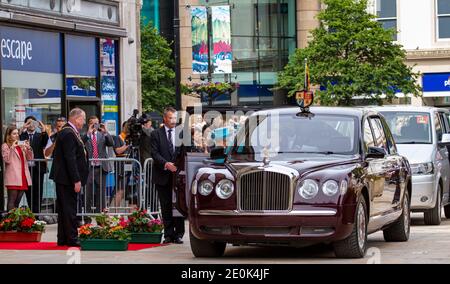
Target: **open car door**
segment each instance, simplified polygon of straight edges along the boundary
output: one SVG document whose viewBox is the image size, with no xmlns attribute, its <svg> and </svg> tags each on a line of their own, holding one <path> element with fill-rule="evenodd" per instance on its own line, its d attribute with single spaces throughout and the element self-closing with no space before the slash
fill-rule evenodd
<svg viewBox="0 0 450 284">
<path fill-rule="evenodd" d="M 180 169 L 175 177 L 174 186 L 174 196 L 173 203 L 178 212 L 187 217 L 189 212 L 190 196 L 190 192 L 192 183 L 198 170 L 204 166 L 204 160 L 210 157 L 208 149 L 199 149 L 195 143 L 195 139 L 186 139 L 186 140 L 194 141 L 193 145 L 184 145 L 182 153 L 178 160 L 178 166 Z M 197 122 L 203 125 L 204 120 L 212 120 L 210 127 L 235 127 L 235 125 L 231 126 L 229 124 L 243 125 L 247 116 L 253 112 L 263 109 L 257 106 L 251 107 L 239 106 L 241 107 L 213 107 L 201 108 L 199 112 L 195 107 L 188 107 L 186 111 L 187 116 L 184 120 L 184 132 L 191 131 L 191 127 Z M 196 129 L 200 131 L 201 137 L 204 137 L 208 127 L 197 127 Z M 214 124 L 214 119 L 220 115 L 223 125 L 218 126 Z"/>
</svg>

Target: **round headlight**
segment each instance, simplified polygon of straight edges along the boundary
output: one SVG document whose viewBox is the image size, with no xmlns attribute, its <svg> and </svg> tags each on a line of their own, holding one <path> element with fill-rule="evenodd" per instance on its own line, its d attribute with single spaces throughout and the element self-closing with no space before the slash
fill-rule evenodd
<svg viewBox="0 0 450 284">
<path fill-rule="evenodd" d="M 215 190 L 218 197 L 222 199 L 227 199 L 233 194 L 234 190 L 234 186 L 232 181 L 227 179 L 224 179 L 220 181 L 219 182 L 216 186 Z"/>
<path fill-rule="evenodd" d="M 332 196 L 336 195 L 339 191 L 339 186 L 337 182 L 333 180 L 328 180 L 323 184 L 322 189 L 323 193 L 328 196 Z"/>
<path fill-rule="evenodd" d="M 208 180 L 205 180 L 201 182 L 199 187 L 198 188 L 199 193 L 204 196 L 207 196 L 213 191 L 214 187 L 213 183 L 212 182 Z"/>
<path fill-rule="evenodd" d="M 311 199 L 315 197 L 318 193 L 319 189 L 318 183 L 313 180 L 309 179 L 305 179 L 302 184 L 299 188 L 298 191 L 301 197 L 302 197 L 305 199 Z"/>
</svg>

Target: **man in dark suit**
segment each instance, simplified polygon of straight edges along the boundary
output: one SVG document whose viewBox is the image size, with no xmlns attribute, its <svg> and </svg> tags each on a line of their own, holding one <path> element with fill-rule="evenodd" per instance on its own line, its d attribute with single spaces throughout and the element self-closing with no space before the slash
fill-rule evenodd
<svg viewBox="0 0 450 284">
<path fill-rule="evenodd" d="M 185 232 L 184 225 L 184 217 L 173 217 L 172 196 L 173 175 L 177 172 L 177 168 L 174 163 L 180 151 L 180 147 L 175 147 L 176 109 L 169 107 L 164 110 L 164 126 L 156 130 L 151 133 L 151 153 L 154 160 L 153 178 L 153 182 L 156 186 L 160 202 L 164 227 L 165 244 L 170 242 L 179 244 L 183 243 L 182 238 Z"/>
<path fill-rule="evenodd" d="M 54 159 L 51 173 L 51 177 L 54 181 L 56 185 L 58 221 L 58 232 L 57 237 L 58 241 L 58 245 L 79 246 L 77 227 L 77 199 L 82 186 L 86 184 L 89 171 L 89 167 L 86 149 L 79 133 L 85 123 L 86 117 L 85 112 L 78 108 L 74 108 L 69 115 L 69 121 L 63 128 L 56 138 L 56 145 L 54 151 Z"/>
<path fill-rule="evenodd" d="M 47 163 L 42 159 L 45 159 L 44 154 L 44 150 L 47 144 L 49 137 L 42 122 L 37 120 L 34 116 L 29 116 L 25 119 L 25 123 L 22 129 L 22 133 L 20 135 L 20 140 L 23 141 L 28 140 L 34 152 L 34 159 L 38 159 L 42 161 L 35 162 L 33 161 L 29 162 L 29 167 L 32 178 L 32 184 L 26 192 L 27 201 L 30 208 L 34 213 L 40 213 L 40 206 L 43 194 L 43 186 L 44 176 L 47 171 Z M 41 132 L 36 132 L 37 128 L 39 128 Z"/>
<path fill-rule="evenodd" d="M 82 138 L 87 150 L 89 159 L 94 159 L 90 163 L 90 167 L 88 179 L 84 192 L 86 200 L 86 212 L 93 213 L 100 213 L 106 206 L 106 176 L 112 169 L 110 163 L 106 161 L 96 161 L 96 159 L 104 159 L 108 158 L 107 153 L 107 147 L 114 147 L 114 142 L 112 137 L 108 132 L 104 124 L 100 124 L 99 119 L 95 116 L 89 117 L 88 126 L 88 132 Z"/>
</svg>

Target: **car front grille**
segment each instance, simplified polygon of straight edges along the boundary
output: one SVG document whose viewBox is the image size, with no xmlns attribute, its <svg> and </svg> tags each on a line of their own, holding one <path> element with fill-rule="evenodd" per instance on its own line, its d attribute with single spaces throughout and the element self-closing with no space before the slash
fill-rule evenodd
<svg viewBox="0 0 450 284">
<path fill-rule="evenodd" d="M 290 209 L 292 201 L 291 200 L 291 180 L 288 175 L 280 173 L 267 171 L 254 171 L 256 172 L 245 173 L 240 177 L 238 189 L 240 210 L 243 211 L 285 211 Z"/>
</svg>

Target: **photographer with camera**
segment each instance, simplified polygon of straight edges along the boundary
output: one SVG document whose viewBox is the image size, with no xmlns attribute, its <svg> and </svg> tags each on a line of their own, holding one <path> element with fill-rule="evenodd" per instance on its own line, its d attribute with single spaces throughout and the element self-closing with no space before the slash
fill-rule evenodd
<svg viewBox="0 0 450 284">
<path fill-rule="evenodd" d="M 25 118 L 25 123 L 21 130 L 20 141 L 27 141 L 33 150 L 34 155 L 34 159 L 45 159 L 44 150 L 48 142 L 49 136 L 42 121 L 38 121 L 35 116 L 29 116 Z M 42 161 L 40 162 L 29 161 L 28 164 L 32 179 L 32 183 L 26 193 L 28 205 L 33 213 L 40 213 L 40 205 L 43 194 L 43 188 L 44 176 L 47 171 L 47 163 Z M 40 128 L 40 132 L 36 131 Z"/>
<path fill-rule="evenodd" d="M 99 119 L 95 116 L 91 116 L 88 121 L 88 132 L 82 138 L 87 150 L 89 159 L 93 159 L 90 163 L 90 169 L 87 183 L 84 191 L 86 202 L 87 212 L 94 213 L 100 213 L 106 206 L 106 177 L 108 172 L 112 171 L 110 163 L 106 161 L 99 161 L 96 159 L 104 159 L 108 158 L 107 151 L 107 147 L 113 147 L 114 143 L 113 139 L 106 129 L 105 125 L 99 123 Z"/>
</svg>

